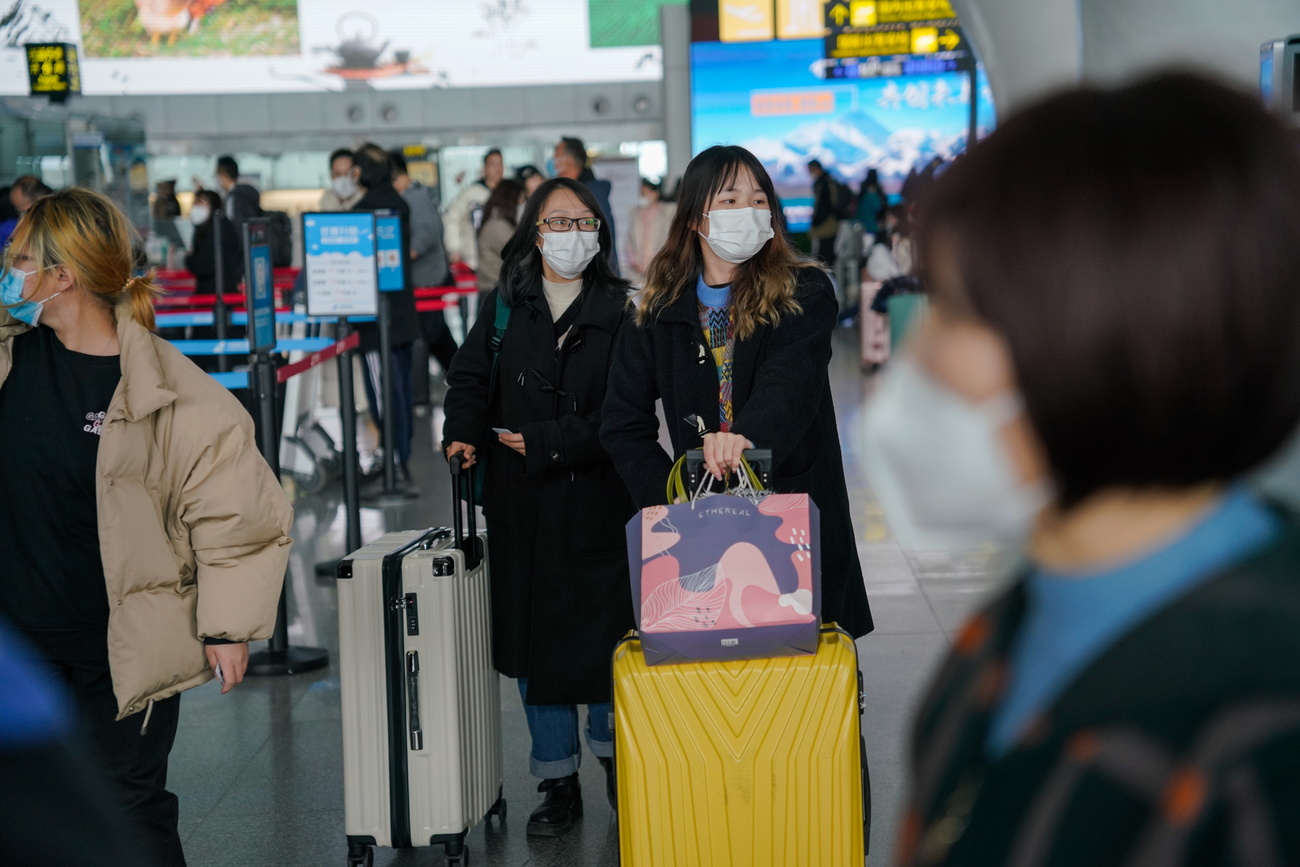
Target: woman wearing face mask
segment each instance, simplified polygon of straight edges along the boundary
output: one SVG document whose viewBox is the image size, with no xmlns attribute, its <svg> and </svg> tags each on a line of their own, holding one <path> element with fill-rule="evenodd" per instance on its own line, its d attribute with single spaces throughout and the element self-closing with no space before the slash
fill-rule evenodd
<svg viewBox="0 0 1300 867">
<path fill-rule="evenodd" d="M 1027 555 L 1016 580 L 967 625 L 919 713 L 911 805 L 895 858 L 905 865 L 1294 864 L 1300 851 L 1300 774 L 1300 526 L 1245 486 L 1243 478 L 1281 448 L 1300 420 L 1300 160 L 1288 132 L 1252 97 L 1188 75 L 1164 75 L 1111 91 L 1085 90 L 1057 96 L 1009 120 L 938 181 L 923 209 L 925 259 L 935 301 L 932 315 L 867 410 L 863 438 L 869 477 L 900 537 L 946 546 L 999 538 Z"/>
<path fill-rule="evenodd" d="M 615 644 L 633 624 L 624 527 L 635 511 L 627 491 L 597 439 L 614 341 L 625 322 L 627 283 L 614 276 L 607 261 L 612 239 L 594 196 L 578 181 L 559 178 L 545 182 L 527 203 L 514 236 L 506 246 L 499 285 L 487 298 L 448 375 L 443 448 L 486 472 L 483 508 L 489 525 L 494 653 L 497 670 L 518 680 L 532 739 L 530 766 L 546 798 L 530 817 L 527 833 L 554 836 L 566 833 L 583 810 L 577 772 L 581 756 L 578 705 L 589 705 L 585 736 L 590 749 L 606 768 L 609 800 L 614 804 L 609 660 Z M 494 367 L 492 343 L 499 304 L 510 311 Z"/>
<path fill-rule="evenodd" d="M 525 196 L 524 188 L 513 180 L 503 179 L 492 192 L 483 208 L 482 221 L 477 231 L 478 259 L 479 266 L 476 273 L 478 291 L 484 294 L 497 287 L 502 267 L 502 258 L 505 246 L 516 231 Z"/>
<path fill-rule="evenodd" d="M 640 288 L 644 285 L 645 273 L 654 257 L 665 244 L 677 208 L 673 203 L 664 201 L 662 197 L 662 185 L 649 179 L 642 179 L 640 203 L 631 212 L 631 229 L 626 234 L 627 246 L 622 258 L 629 270 L 629 279 L 634 287 Z"/>
<path fill-rule="evenodd" d="M 195 194 L 189 217 L 195 228 L 190 251 L 185 260 L 185 268 L 196 276 L 196 291 L 200 294 L 216 294 L 216 223 L 220 221 L 223 293 L 235 293 L 243 276 L 242 242 L 235 227 L 223 213 L 221 198 L 215 191 L 201 190 Z"/>
<path fill-rule="evenodd" d="M 656 402 L 661 398 L 675 455 L 702 446 L 708 470 L 719 477 L 738 470 L 744 449 L 756 446 L 772 450 L 775 491 L 808 493 L 820 509 L 823 619 L 836 622 L 857 638 L 873 629 L 851 518 L 827 368 L 838 307 L 830 281 L 817 264 L 797 256 L 784 232 L 773 226 L 776 200 L 771 179 L 754 155 L 736 146 L 715 146 L 701 153 L 688 166 L 677 195 L 678 208 L 665 247 L 650 265 L 633 327 L 624 330 L 612 367 L 600 438 L 640 508 L 663 503 L 673 458 L 660 446 Z"/>
<path fill-rule="evenodd" d="M 270 637 L 289 551 L 292 513 L 283 492 L 256 448 L 252 420 L 228 392 L 154 334 L 153 283 L 132 275 L 132 230 L 110 199 L 89 190 L 69 187 L 35 203 L 16 230 L 0 271 L 0 507 L 5 549 L 0 561 L 0 617 L 15 626 L 69 688 L 80 712 L 84 751 L 103 769 L 107 793 L 131 827 L 141 863 L 183 865 L 176 797 L 166 790 L 168 755 L 176 734 L 181 692 L 221 676 L 225 693 L 242 681 L 248 662 L 247 642 Z"/>
</svg>

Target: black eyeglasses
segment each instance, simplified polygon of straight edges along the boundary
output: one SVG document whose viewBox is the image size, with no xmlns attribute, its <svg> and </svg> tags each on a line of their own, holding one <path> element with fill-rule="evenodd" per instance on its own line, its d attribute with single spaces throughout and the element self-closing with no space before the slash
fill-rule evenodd
<svg viewBox="0 0 1300 867">
<path fill-rule="evenodd" d="M 588 232 L 597 232 L 601 225 L 601 219 L 593 217 L 575 219 L 560 217 L 554 217 L 540 220 L 535 224 L 538 226 L 547 225 L 551 232 L 567 232 L 573 230 L 576 225 L 577 231 Z"/>
</svg>

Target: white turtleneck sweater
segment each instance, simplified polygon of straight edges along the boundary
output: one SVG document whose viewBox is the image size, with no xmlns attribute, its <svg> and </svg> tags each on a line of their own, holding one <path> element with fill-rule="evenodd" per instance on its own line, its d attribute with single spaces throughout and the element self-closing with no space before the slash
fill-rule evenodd
<svg viewBox="0 0 1300 867">
<path fill-rule="evenodd" d="M 543 278 L 543 291 L 549 306 L 553 322 L 557 322 L 577 298 L 582 288 L 582 278 L 567 282 L 554 282 Z"/>
<path fill-rule="evenodd" d="M 553 282 L 543 277 L 543 291 L 549 307 L 553 323 L 558 323 L 560 319 L 569 308 L 576 300 L 581 292 L 583 283 L 581 278 L 567 282 Z M 567 336 L 567 332 L 557 340 L 557 345 L 562 345 Z"/>
</svg>

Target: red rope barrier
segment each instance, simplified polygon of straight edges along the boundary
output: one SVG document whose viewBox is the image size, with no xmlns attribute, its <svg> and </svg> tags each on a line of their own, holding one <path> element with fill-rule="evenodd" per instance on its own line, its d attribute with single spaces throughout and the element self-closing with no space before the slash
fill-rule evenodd
<svg viewBox="0 0 1300 867">
<path fill-rule="evenodd" d="M 282 384 L 292 377 L 300 374 L 326 361 L 334 358 L 343 352 L 355 349 L 359 344 L 360 335 L 355 333 L 325 349 L 311 354 L 299 361 L 277 368 L 276 376 L 277 382 Z"/>
</svg>

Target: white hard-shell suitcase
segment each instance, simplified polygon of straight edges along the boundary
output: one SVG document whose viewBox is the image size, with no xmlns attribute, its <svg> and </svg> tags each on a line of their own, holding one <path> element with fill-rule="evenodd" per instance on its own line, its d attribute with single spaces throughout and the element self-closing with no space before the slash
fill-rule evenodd
<svg viewBox="0 0 1300 867">
<path fill-rule="evenodd" d="M 341 560 L 337 574 L 345 789 L 345 821 L 349 864 L 369 866 L 373 857 L 372 846 L 403 848 L 444 845 L 448 864 L 464 864 L 466 834 L 481 820 L 505 817 L 499 685 L 491 655 L 489 575 L 485 535 L 475 532 L 472 478 L 453 463 L 453 489 L 469 488 L 469 533 L 464 535 L 457 496 L 455 527 L 390 533 Z"/>
</svg>

